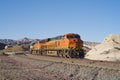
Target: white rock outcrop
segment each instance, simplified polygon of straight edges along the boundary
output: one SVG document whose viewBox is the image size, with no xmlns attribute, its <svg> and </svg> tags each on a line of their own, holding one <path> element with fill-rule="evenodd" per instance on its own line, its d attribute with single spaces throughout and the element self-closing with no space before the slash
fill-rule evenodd
<svg viewBox="0 0 120 80">
<path fill-rule="evenodd" d="M 120 35 L 112 34 L 110 35 L 104 39 L 102 43 L 96 46 L 86 54 L 85 58 L 93 60 L 98 60 L 113 61 L 120 61 Z"/>
</svg>

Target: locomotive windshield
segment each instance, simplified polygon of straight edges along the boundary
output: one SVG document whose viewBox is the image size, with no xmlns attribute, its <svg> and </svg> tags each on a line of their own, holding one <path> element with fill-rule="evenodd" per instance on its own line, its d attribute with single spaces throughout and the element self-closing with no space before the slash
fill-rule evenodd
<svg viewBox="0 0 120 80">
<path fill-rule="evenodd" d="M 70 35 L 66 37 L 69 39 L 75 38 L 80 39 L 80 36 L 78 35 Z"/>
<path fill-rule="evenodd" d="M 72 36 L 67 36 L 68 40 L 69 39 L 75 38 Z"/>
<path fill-rule="evenodd" d="M 76 38 L 80 39 L 80 36 L 79 35 L 75 35 L 75 39 Z"/>
</svg>

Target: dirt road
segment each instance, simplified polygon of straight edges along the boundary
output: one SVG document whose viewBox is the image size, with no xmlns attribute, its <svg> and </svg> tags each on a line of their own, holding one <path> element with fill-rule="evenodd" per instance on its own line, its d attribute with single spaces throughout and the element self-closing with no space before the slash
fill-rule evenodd
<svg viewBox="0 0 120 80">
<path fill-rule="evenodd" d="M 0 56 L 0 80 L 120 80 L 120 64 L 119 62 L 115 63 L 116 62 L 111 62 L 93 61 L 81 59 L 64 59 L 53 57 L 43 56 L 31 55 L 27 54 L 26 56 L 24 55 L 16 55 L 4 56 Z"/>
</svg>

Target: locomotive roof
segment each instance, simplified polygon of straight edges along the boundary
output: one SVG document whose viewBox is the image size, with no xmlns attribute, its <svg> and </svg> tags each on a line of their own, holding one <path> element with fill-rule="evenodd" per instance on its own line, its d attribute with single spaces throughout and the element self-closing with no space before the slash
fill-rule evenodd
<svg viewBox="0 0 120 80">
<path fill-rule="evenodd" d="M 49 42 L 47 41 L 54 40 L 58 40 L 65 36 L 72 35 L 77 35 L 79 34 L 72 33 L 68 33 L 63 35 L 62 35 L 50 38 L 40 40 L 39 42 L 42 43 Z"/>
<path fill-rule="evenodd" d="M 78 34 L 72 33 L 69 33 L 65 34 L 66 36 L 69 35 L 77 35 L 81 36 Z"/>
</svg>

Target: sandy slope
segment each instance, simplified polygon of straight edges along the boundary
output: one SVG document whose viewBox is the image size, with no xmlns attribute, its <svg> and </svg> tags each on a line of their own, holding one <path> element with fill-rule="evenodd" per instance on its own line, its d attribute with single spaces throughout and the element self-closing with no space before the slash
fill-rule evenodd
<svg viewBox="0 0 120 80">
<path fill-rule="evenodd" d="M 112 35 L 114 34 L 110 35 L 104 39 L 102 43 L 98 45 L 93 48 L 91 48 L 93 49 L 89 51 L 85 57 L 85 58 L 93 60 L 99 60 L 114 61 L 120 61 L 120 35 Z"/>
</svg>

